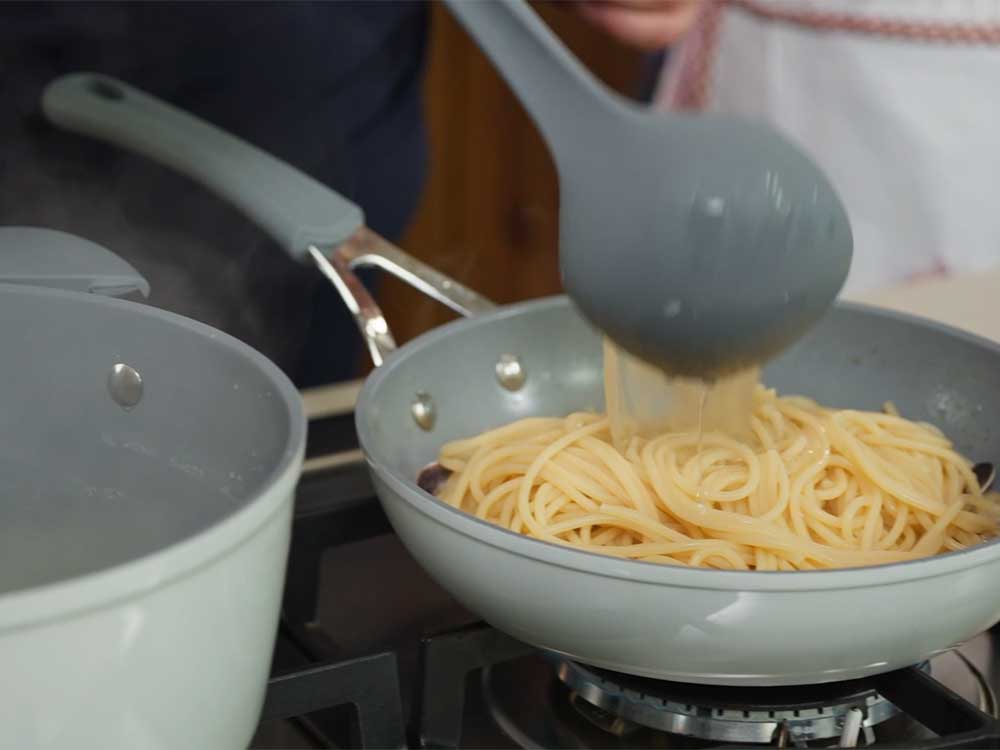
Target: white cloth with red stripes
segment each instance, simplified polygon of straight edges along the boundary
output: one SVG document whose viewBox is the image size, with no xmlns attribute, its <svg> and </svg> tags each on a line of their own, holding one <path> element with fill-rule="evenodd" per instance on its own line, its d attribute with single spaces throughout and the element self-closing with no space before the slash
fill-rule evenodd
<svg viewBox="0 0 1000 750">
<path fill-rule="evenodd" d="M 654 99 L 660 108 L 695 109 L 763 118 L 805 148 L 826 171 L 847 206 L 855 236 L 855 255 L 846 291 L 857 292 L 895 285 L 926 274 L 973 272 L 1000 265 L 1000 0 L 736 0 L 719 4 L 704 3 L 695 29 L 673 52 Z"/>
</svg>

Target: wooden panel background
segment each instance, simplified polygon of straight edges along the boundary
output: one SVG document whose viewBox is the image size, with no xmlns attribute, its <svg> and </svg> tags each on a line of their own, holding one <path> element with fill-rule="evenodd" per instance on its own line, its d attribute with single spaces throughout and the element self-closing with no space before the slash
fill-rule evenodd
<svg viewBox="0 0 1000 750">
<path fill-rule="evenodd" d="M 428 182 L 415 220 L 401 243 L 403 248 L 501 304 L 560 291 L 557 263 L 558 190 L 554 167 L 542 141 L 528 117 L 493 68 L 442 6 L 433 4 L 431 38 L 425 87 L 427 120 L 431 144 L 431 163 Z M 642 57 L 598 32 L 575 15 L 567 2 L 554 6 L 546 3 L 534 5 L 554 30 L 599 77 L 615 89 L 631 95 L 638 90 L 643 69 Z M 404 341 L 453 317 L 451 313 L 396 281 L 387 279 L 380 292 L 381 302 L 398 341 Z"/>
</svg>

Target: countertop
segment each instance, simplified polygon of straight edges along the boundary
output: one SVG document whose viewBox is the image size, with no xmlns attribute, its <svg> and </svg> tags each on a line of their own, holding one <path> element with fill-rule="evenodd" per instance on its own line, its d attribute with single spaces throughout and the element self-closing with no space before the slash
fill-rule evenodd
<svg viewBox="0 0 1000 750">
<path fill-rule="evenodd" d="M 885 291 L 850 296 L 851 299 L 929 318 L 963 329 L 1000 343 L 1000 267 L 989 271 L 946 278 L 933 278 Z"/>
</svg>

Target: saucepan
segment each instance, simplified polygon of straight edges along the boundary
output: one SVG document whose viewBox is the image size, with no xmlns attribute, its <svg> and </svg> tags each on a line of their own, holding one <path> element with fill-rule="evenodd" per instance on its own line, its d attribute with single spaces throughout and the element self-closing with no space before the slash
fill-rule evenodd
<svg viewBox="0 0 1000 750">
<path fill-rule="evenodd" d="M 450 507 L 419 487 L 416 479 L 445 442 L 525 417 L 603 408 L 601 339 L 564 296 L 494 308 L 479 296 L 402 253 L 364 228 L 359 208 L 251 146 L 119 82 L 82 74 L 56 81 L 46 93 L 45 112 L 59 125 L 126 146 L 177 168 L 234 203 L 296 256 L 312 258 L 339 288 L 356 318 L 379 368 L 367 379 L 357 403 L 356 428 L 377 492 L 392 525 L 415 559 L 466 607 L 500 630 L 548 651 L 597 666 L 648 677 L 707 684 L 778 685 L 845 680 L 918 663 L 993 625 L 1000 617 L 1000 544 L 995 542 L 923 560 L 863 568 L 812 572 L 749 572 L 696 569 L 617 559 L 555 545 L 512 533 Z M 803 394 L 834 406 L 877 409 L 890 398 L 906 416 L 939 424 L 967 456 L 1000 456 L 1000 346 L 918 318 L 840 303 L 806 337 L 765 368 L 764 381 L 785 393 Z M 395 349 L 386 321 L 350 269 L 371 264 L 393 272 L 469 317 L 447 324 Z"/>
<path fill-rule="evenodd" d="M 245 748 L 255 730 L 266 687 L 278 619 L 291 524 L 292 498 L 303 456 L 305 423 L 298 392 L 276 366 L 244 344 L 206 325 L 113 295 L 149 291 L 145 280 L 124 261 L 88 241 L 50 229 L 0 228 L 0 381 L 3 385 L 0 434 L 0 746 L 8 748 Z"/>
</svg>

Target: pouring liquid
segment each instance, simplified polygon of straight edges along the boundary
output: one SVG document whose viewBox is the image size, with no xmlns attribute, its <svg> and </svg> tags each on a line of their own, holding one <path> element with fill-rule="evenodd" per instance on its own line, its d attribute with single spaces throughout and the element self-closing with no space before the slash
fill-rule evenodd
<svg viewBox="0 0 1000 750">
<path fill-rule="evenodd" d="M 696 466 L 698 474 L 698 484 L 696 494 L 696 501 L 700 503 L 702 496 L 702 488 L 704 477 L 703 456 L 705 407 L 707 402 L 711 385 L 704 381 L 701 386 L 701 396 L 699 402 L 697 430 L 697 434 L 698 438 L 697 443 Z"/>
<path fill-rule="evenodd" d="M 699 488 L 696 499 L 700 499 L 703 470 L 702 457 L 705 437 L 708 433 L 719 432 L 741 440 L 749 440 L 752 435 L 750 424 L 756 386 L 759 381 L 759 368 L 752 368 L 708 382 L 698 379 L 669 376 L 661 370 L 633 356 L 605 338 L 604 354 L 605 397 L 613 445 L 623 453 L 634 437 L 650 439 L 666 433 L 685 432 L 697 434 L 697 464 Z"/>
</svg>

